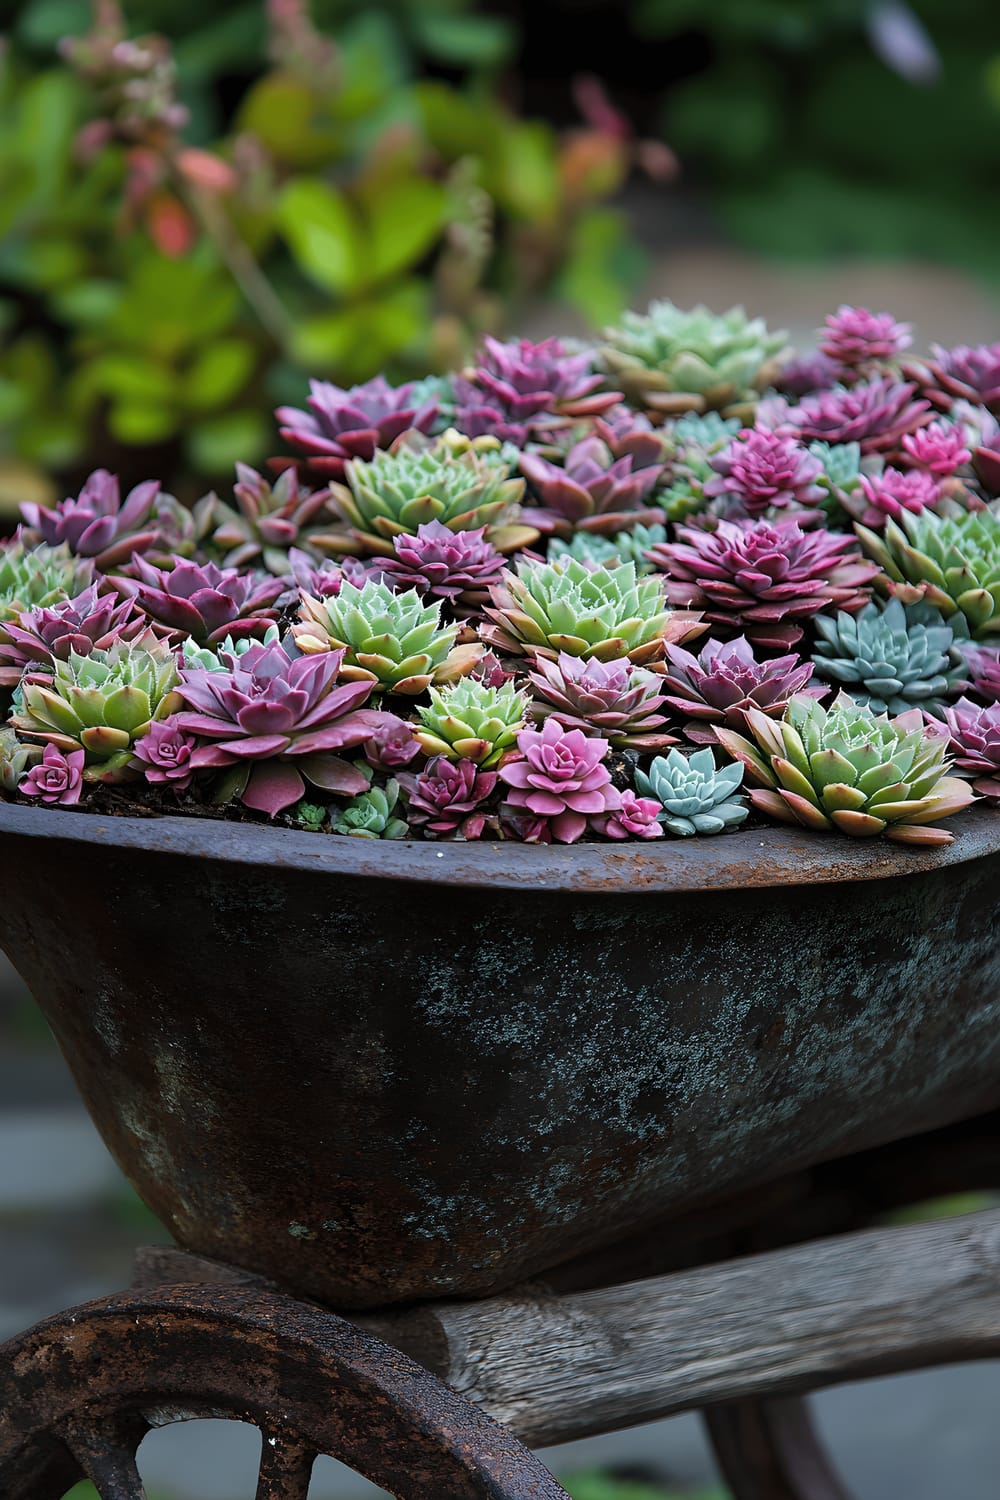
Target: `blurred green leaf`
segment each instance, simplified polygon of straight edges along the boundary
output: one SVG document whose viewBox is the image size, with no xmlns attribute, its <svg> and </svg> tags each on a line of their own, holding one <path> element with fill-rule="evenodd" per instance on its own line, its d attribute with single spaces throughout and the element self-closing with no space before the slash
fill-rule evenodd
<svg viewBox="0 0 1000 1500">
<path fill-rule="evenodd" d="M 368 205 L 369 247 L 367 257 L 368 279 L 372 281 L 383 279 L 419 261 L 429 249 L 442 230 L 448 195 L 443 186 L 430 180 L 414 177 L 382 188 Z"/>
<path fill-rule="evenodd" d="M 193 409 L 212 409 L 230 401 L 240 393 L 253 371 L 256 356 L 253 346 L 245 340 L 227 339 L 212 344 L 199 354 L 187 373 L 184 382 L 184 399 Z"/>
<path fill-rule="evenodd" d="M 185 433 L 185 444 L 190 461 L 199 472 L 208 476 L 229 476 L 237 460 L 251 464 L 259 462 L 266 454 L 271 435 L 271 423 L 264 411 L 238 410 L 193 425 Z"/>
<path fill-rule="evenodd" d="M 336 137 L 329 127 L 324 128 L 318 118 L 314 92 L 303 80 L 290 73 L 276 71 L 259 80 L 247 94 L 240 111 L 240 128 L 254 135 L 278 160 L 300 168 L 326 162 L 336 148 Z"/>
<path fill-rule="evenodd" d="M 177 413 L 168 406 L 160 403 L 145 402 L 137 398 L 118 401 L 111 406 L 108 416 L 108 427 L 112 436 L 118 441 L 131 446 L 140 446 L 161 442 L 173 436 L 179 426 Z"/>
<path fill-rule="evenodd" d="M 544 224 L 558 215 L 560 200 L 557 153 L 554 135 L 548 126 L 539 122 L 518 122 L 505 131 L 496 145 L 500 156 L 497 179 L 489 186 L 495 197 L 512 215 Z"/>
<path fill-rule="evenodd" d="M 558 279 L 557 289 L 594 327 L 615 322 L 627 303 L 628 291 L 642 269 L 643 255 L 631 241 L 628 221 L 622 214 L 612 210 L 592 210 L 579 220 L 573 233 L 569 257 Z"/>
<path fill-rule="evenodd" d="M 92 361 L 89 366 L 90 381 L 95 389 L 108 396 L 129 401 L 171 403 L 177 392 L 177 378 L 172 370 L 144 354 L 121 351 L 106 354 Z"/>
<path fill-rule="evenodd" d="M 516 45 L 516 33 L 512 24 L 503 17 L 462 13 L 441 14 L 421 7 L 415 9 L 412 18 L 413 33 L 421 45 L 439 61 L 460 66 L 495 67 L 509 60 Z"/>
<path fill-rule="evenodd" d="M 282 231 L 301 268 L 322 287 L 335 292 L 347 292 L 367 275 L 366 253 L 363 232 L 352 207 L 345 196 L 332 186 L 316 179 L 298 178 L 287 185 L 279 200 L 278 217 Z"/>
</svg>

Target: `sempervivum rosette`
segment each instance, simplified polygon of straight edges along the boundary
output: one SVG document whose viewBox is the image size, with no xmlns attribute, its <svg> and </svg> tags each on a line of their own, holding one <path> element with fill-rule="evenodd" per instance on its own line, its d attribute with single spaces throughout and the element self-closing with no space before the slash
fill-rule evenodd
<svg viewBox="0 0 1000 1500">
<path fill-rule="evenodd" d="M 931 358 L 908 365 L 906 373 L 916 379 L 924 391 L 938 407 L 948 411 L 957 400 L 983 406 L 1000 417 L 1000 342 L 975 346 L 958 346 L 948 349 L 936 344 L 931 345 Z"/>
<path fill-rule="evenodd" d="M 132 639 L 146 627 L 142 614 L 137 614 L 130 599 L 121 600 L 114 594 L 99 595 L 97 586 L 93 584 L 75 597 L 25 611 L 6 623 L 0 637 L 0 687 L 15 687 L 26 668 L 49 664 L 56 659 L 67 659 L 71 651 L 84 656 L 95 648 L 106 649 L 116 641 Z"/>
<path fill-rule="evenodd" d="M 654 489 L 662 471 L 661 466 L 634 467 L 632 457 L 627 454 L 615 459 L 606 444 L 592 434 L 572 446 L 561 467 L 534 453 L 522 453 L 519 467 L 542 505 L 524 510 L 524 519 L 544 533 L 571 534 L 574 529 L 608 535 L 620 532 L 636 524 L 653 525 L 665 519 L 662 509 L 645 503 Z"/>
<path fill-rule="evenodd" d="M 856 615 L 840 613 L 834 618 L 816 617 L 815 626 L 819 638 L 812 658 L 817 675 L 841 685 L 859 702 L 869 705 L 876 713 L 900 714 L 915 706 L 939 714 L 945 700 L 955 695 L 968 675 L 968 667 L 952 631 L 939 612 L 924 603 L 906 607 L 896 598 L 883 605 L 872 603 Z"/>
<path fill-rule="evenodd" d="M 827 316 L 819 338 L 819 352 L 842 371 L 853 373 L 896 359 L 912 342 L 910 325 L 898 322 L 888 313 L 875 314 L 864 308 L 844 304 L 833 314 Z"/>
<path fill-rule="evenodd" d="M 52 508 L 25 501 L 20 508 L 25 521 L 49 546 L 63 544 L 77 557 L 93 558 L 97 569 L 105 571 L 125 565 L 134 554 L 144 553 L 155 547 L 173 552 L 192 537 L 194 526 L 190 513 L 173 497 L 163 493 L 158 480 L 139 484 L 122 500 L 118 478 L 105 470 L 96 470 L 90 475 L 77 497 L 67 499 Z"/>
<path fill-rule="evenodd" d="M 378 449 L 385 449 L 406 430 L 429 431 L 437 415 L 437 402 L 423 399 L 419 386 L 411 383 L 394 388 L 380 375 L 360 385 L 345 389 L 325 381 L 311 381 L 306 411 L 285 405 L 276 411 L 280 434 L 295 451 L 300 465 L 322 480 L 341 477 L 348 459 L 370 460 Z"/>
<path fill-rule="evenodd" d="M 554 718 L 566 728 L 579 729 L 586 734 L 603 736 L 615 747 L 652 751 L 674 743 L 675 737 L 663 729 L 667 718 L 657 711 L 664 702 L 661 677 L 624 659 L 607 662 L 584 660 L 561 652 L 556 662 L 539 655 L 536 670 L 527 677 L 536 695 L 531 712 L 536 719 Z"/>
<path fill-rule="evenodd" d="M 1000 702 L 1000 645 L 992 647 L 977 647 L 967 644 L 964 650 L 971 690 L 974 696 L 988 703 Z"/>
<path fill-rule="evenodd" d="M 525 339 L 505 343 L 486 336 L 475 364 L 454 381 L 456 428 L 471 438 L 488 435 L 521 445 L 532 436 L 541 436 L 570 418 L 594 417 L 608 410 L 620 400 L 620 393 L 603 390 L 603 375 L 594 372 L 592 352 L 571 352 L 558 337 L 535 343 Z"/>
<path fill-rule="evenodd" d="M 589 818 L 609 814 L 618 808 L 621 798 L 603 761 L 608 752 L 607 740 L 585 736 L 581 730 L 569 730 L 550 717 L 539 730 L 523 729 L 517 737 L 521 757 L 502 766 L 498 774 L 507 786 L 507 806 L 542 821 L 545 836 L 564 843 L 575 843 L 586 830 Z"/>
<path fill-rule="evenodd" d="M 683 730 L 688 741 L 710 744 L 714 741 L 716 724 L 739 730 L 745 726 L 745 714 L 751 708 L 779 718 L 792 696 L 803 691 L 822 698 L 828 690 L 821 686 L 809 686 L 814 667 L 793 654 L 758 661 L 747 638 L 740 636 L 725 643 L 711 638 L 704 643 L 697 657 L 679 646 L 668 645 L 660 683 L 665 692 L 664 702 L 677 713 L 688 718 Z"/>
<path fill-rule="evenodd" d="M 373 687 L 372 681 L 338 682 L 344 654 L 338 650 L 293 660 L 280 645 L 254 645 L 238 658 L 228 658 L 226 673 L 186 668 L 177 690 L 186 706 L 176 716 L 177 727 L 201 742 L 188 761 L 192 770 L 229 769 L 228 790 L 239 796 L 245 805 L 274 816 L 303 797 L 307 782 L 323 790 L 353 796 L 368 790 L 368 776 L 342 758 L 340 752 L 363 744 L 390 716 L 364 708 Z"/>
<path fill-rule="evenodd" d="M 156 568 L 137 555 L 133 562 L 134 578 L 117 580 L 120 588 L 156 629 L 176 641 L 189 637 L 202 645 L 212 645 L 227 638 L 263 637 L 277 618 L 276 600 L 285 587 L 282 579 L 242 572 L 234 568 L 222 569 L 213 563 L 199 564 L 178 559 L 171 569 Z"/>
<path fill-rule="evenodd" d="M 905 605 L 923 601 L 937 609 L 950 620 L 957 633 L 967 633 L 977 639 L 1000 635 L 1000 516 L 988 510 L 943 517 L 925 509 L 917 514 L 902 513 L 898 523 L 890 518 L 882 536 L 859 524 L 855 529 L 866 552 L 877 561 L 882 570 L 875 584 L 881 593 L 898 597 Z"/>
<path fill-rule="evenodd" d="M 722 515 L 756 517 L 772 510 L 791 509 L 809 510 L 824 498 L 825 491 L 816 481 L 823 476 L 823 467 L 819 460 L 794 439 L 770 431 L 747 429 L 709 460 L 717 476 L 704 484 L 703 494 L 708 499 L 723 503 Z"/>
<path fill-rule="evenodd" d="M 649 553 L 650 560 L 667 574 L 666 597 L 676 605 L 700 610 L 716 631 L 730 635 L 743 634 L 751 643 L 782 651 L 801 640 L 804 621 L 832 605 L 851 612 L 863 607 L 870 599 L 870 587 L 879 570 L 864 560 L 849 536 L 823 531 L 804 531 L 794 519 L 777 522 L 719 523 L 714 531 L 677 527 L 678 542 L 657 545 Z"/>
<path fill-rule="evenodd" d="M 505 571 L 502 583 L 492 590 L 493 606 L 485 611 L 491 622 L 481 628 L 481 635 L 499 650 L 555 658 L 561 653 L 606 661 L 626 657 L 638 665 L 661 657 L 667 640 L 683 640 L 701 632 L 699 614 L 669 609 L 657 577 L 638 577 L 634 564 L 592 569 L 566 555 L 550 563 L 521 561 L 516 572 Z"/>
<path fill-rule="evenodd" d="M 211 526 L 211 544 L 223 554 L 221 560 L 224 567 L 243 567 L 249 564 L 259 565 L 279 577 L 288 573 L 290 548 L 308 549 L 313 538 L 323 533 L 323 523 L 331 520 L 330 493 L 327 487 L 313 491 L 302 485 L 295 467 L 288 467 L 271 483 L 248 465 L 236 463 L 237 480 L 234 486 L 234 505 L 230 506 L 213 495 L 205 509 L 205 526 Z"/>
<path fill-rule="evenodd" d="M 886 376 L 848 386 L 839 386 L 805 397 L 796 406 L 775 411 L 778 430 L 787 429 L 807 442 L 822 441 L 835 446 L 857 442 L 863 454 L 886 453 L 898 448 L 904 435 L 928 423 L 933 415 L 928 401 L 916 395 L 916 384 Z"/>
<path fill-rule="evenodd" d="M 717 731 L 718 738 L 735 759 L 742 761 L 758 788 L 749 793 L 755 806 L 772 817 L 819 831 L 837 829 L 853 836 L 884 835 L 906 843 L 937 844 L 952 842 L 951 832 L 930 825 L 967 807 L 974 798 L 968 783 L 947 775 L 947 738 L 928 729 L 918 708 L 890 720 L 842 693 L 827 710 L 814 698 L 795 696 L 778 722 L 753 709 L 745 716 L 752 740 L 725 728 Z"/>
<path fill-rule="evenodd" d="M 956 766 L 965 774 L 971 777 L 974 791 L 990 801 L 1000 802 L 1000 703 L 995 702 L 985 706 L 975 704 L 963 696 L 955 704 L 945 708 L 944 716 L 950 736 L 950 748 L 954 756 Z"/>
<path fill-rule="evenodd" d="M 452 531 L 438 520 L 418 526 L 416 535 L 401 534 L 393 538 L 394 556 L 379 561 L 382 578 L 396 589 L 415 589 L 419 594 L 448 601 L 451 606 L 467 611 L 476 609 L 488 600 L 490 586 L 498 581 L 504 566 L 504 558 L 488 540 L 485 527 L 470 531 Z"/>
<path fill-rule="evenodd" d="M 66 544 L 29 546 L 20 535 L 0 550 L 0 639 L 5 639 L 5 623 L 17 619 L 23 613 L 39 607 L 49 607 L 83 592 L 90 586 L 93 576 L 93 563 L 72 556 Z"/>
</svg>

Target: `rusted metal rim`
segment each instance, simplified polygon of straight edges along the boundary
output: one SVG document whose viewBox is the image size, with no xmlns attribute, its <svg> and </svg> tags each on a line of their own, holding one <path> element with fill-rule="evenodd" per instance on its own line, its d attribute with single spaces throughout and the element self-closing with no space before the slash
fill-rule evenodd
<svg viewBox="0 0 1000 1500">
<path fill-rule="evenodd" d="M 244 866 L 293 868 L 365 878 L 472 887 L 628 894 L 818 884 L 894 878 L 960 864 L 1000 851 L 1000 812 L 978 807 L 954 822 L 955 842 L 939 848 L 908 847 L 880 839 L 853 839 L 835 834 L 808 833 L 788 827 L 767 827 L 707 838 L 617 845 L 541 846 L 496 842 L 376 841 L 185 817 L 110 817 L 0 803 L 0 851 L 7 836 L 59 840 L 201 858 Z"/>
</svg>

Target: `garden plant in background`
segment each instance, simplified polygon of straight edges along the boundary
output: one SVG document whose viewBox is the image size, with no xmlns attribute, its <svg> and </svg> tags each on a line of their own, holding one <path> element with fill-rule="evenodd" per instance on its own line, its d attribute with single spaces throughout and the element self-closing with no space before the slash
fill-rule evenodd
<svg viewBox="0 0 1000 1500">
<path fill-rule="evenodd" d="M 25 500 L 20 531 L 0 551 L 0 784 L 6 797 L 109 815 L 140 811 L 244 819 L 359 839 L 494 839 L 539 843 L 722 836 L 775 819 L 821 833 L 941 845 L 954 835 L 940 824 L 977 800 L 1000 802 L 1000 495 L 979 458 L 1000 430 L 991 406 L 1000 345 L 908 355 L 909 331 L 887 316 L 845 307 L 826 320 L 821 385 L 802 390 L 804 365 L 758 319 L 658 304 L 589 344 L 487 340 L 458 373 L 416 386 L 376 377 L 352 389 L 315 381 L 306 408 L 282 407 L 273 482 L 239 463 L 231 501 L 211 494 L 188 509 L 150 481 L 125 494 L 108 473 L 94 473 L 78 495 L 51 506 Z"/>
<path fill-rule="evenodd" d="M 499 330 L 510 310 L 536 294 L 553 294 L 598 320 L 617 316 L 637 266 L 621 214 L 607 205 L 636 158 L 625 124 L 609 111 L 562 134 L 540 120 L 521 119 L 501 98 L 497 72 L 517 42 L 511 27 L 460 3 L 368 4 L 317 0 L 314 21 L 304 0 L 244 0 L 211 8 L 139 0 L 122 13 L 114 0 L 44 0 L 21 9 L 0 56 L 0 515 L 26 498 L 52 499 L 51 475 L 80 478 L 100 463 L 133 478 L 156 467 L 170 488 L 224 479 L 234 452 L 258 467 L 270 448 L 267 407 L 299 399 L 306 373 L 347 386 L 387 369 L 393 377 L 449 368 L 467 358 L 482 331 Z M 230 528 L 235 549 L 255 538 L 263 548 L 276 524 L 309 524 L 290 496 L 242 496 Z M 253 530 L 273 499 L 278 521 Z"/>
</svg>

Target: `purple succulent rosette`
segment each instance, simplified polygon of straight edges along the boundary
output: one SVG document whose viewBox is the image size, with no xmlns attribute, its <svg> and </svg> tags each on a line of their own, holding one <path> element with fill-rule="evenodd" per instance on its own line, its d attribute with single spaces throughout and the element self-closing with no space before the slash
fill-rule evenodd
<svg viewBox="0 0 1000 1500">
<path fill-rule="evenodd" d="M 746 429 L 709 461 L 717 476 L 704 484 L 704 497 L 722 503 L 724 515 L 730 519 L 755 518 L 772 510 L 795 509 L 815 512 L 815 503 L 824 499 L 825 491 L 817 482 L 823 475 L 822 463 L 796 440 L 771 431 Z"/>
<path fill-rule="evenodd" d="M 563 467 L 555 464 L 536 453 L 526 452 L 520 456 L 520 469 L 541 502 L 541 507 L 525 506 L 521 518 L 544 534 L 567 536 L 577 531 L 611 534 L 639 525 L 654 525 L 666 519 L 662 508 L 645 503 L 661 477 L 662 465 L 639 466 L 628 452 L 617 458 L 600 438 L 592 435 L 576 443 L 567 453 Z"/>
<path fill-rule="evenodd" d="M 588 737 L 579 730 L 567 730 L 553 718 L 548 718 L 540 730 L 523 729 L 516 738 L 521 757 L 502 766 L 498 773 L 509 789 L 507 796 L 508 804 L 513 810 L 545 820 L 552 838 L 561 843 L 575 843 L 587 829 L 589 818 L 614 812 L 620 804 L 621 795 L 611 782 L 610 772 L 603 763 L 609 748 L 606 740 Z"/>
<path fill-rule="evenodd" d="M 314 475 L 323 478 L 342 479 L 346 462 L 354 458 L 370 461 L 377 449 L 387 449 L 397 437 L 407 430 L 430 431 L 438 412 L 436 401 L 419 399 L 415 382 L 394 387 L 381 375 L 359 385 L 346 389 L 326 381 L 311 381 L 306 411 L 285 405 L 276 411 L 280 434 Z"/>
<path fill-rule="evenodd" d="M 994 702 L 981 707 L 963 695 L 954 705 L 945 705 L 943 712 L 951 740 L 951 749 L 956 767 L 971 778 L 974 792 L 992 802 L 1000 802 L 1000 702 Z"/>
<path fill-rule="evenodd" d="M 100 572 L 126 565 L 134 554 L 141 554 L 155 547 L 168 547 L 181 540 L 177 520 L 183 513 L 174 498 L 162 494 L 159 481 L 148 481 L 135 486 L 122 502 L 118 477 L 101 468 L 90 475 L 77 497 L 67 499 L 51 508 L 32 502 L 22 502 L 21 513 L 25 522 L 50 546 L 65 542 L 74 555 L 93 559 Z"/>
<path fill-rule="evenodd" d="M 820 699 L 830 691 L 825 684 L 812 685 L 813 665 L 794 654 L 758 660 L 745 636 L 726 642 L 710 639 L 704 643 L 697 657 L 678 645 L 668 645 L 661 680 L 666 705 L 688 720 L 683 729 L 687 739 L 696 744 L 717 744 L 715 725 L 743 732 L 747 710 L 756 709 L 773 718 L 780 718 L 794 694 L 806 693 Z"/>
<path fill-rule="evenodd" d="M 619 841 L 629 838 L 652 839 L 664 837 L 664 830 L 659 818 L 663 808 L 660 802 L 651 798 L 642 798 L 629 788 L 621 793 L 620 806 L 614 811 L 591 819 L 593 829 L 603 837 Z"/>
<path fill-rule="evenodd" d="M 570 353 L 560 338 L 550 338 L 537 344 L 525 339 L 506 343 L 486 337 L 477 363 L 455 381 L 456 427 L 469 438 L 490 435 L 521 446 L 533 435 L 543 434 L 571 418 L 594 417 L 620 402 L 622 393 L 603 390 L 604 376 L 593 369 L 593 352 Z"/>
<path fill-rule="evenodd" d="M 119 585 L 155 628 L 173 638 L 189 637 L 201 645 L 210 645 L 229 638 L 262 637 L 277 618 L 276 601 L 285 588 L 281 579 L 265 575 L 244 574 L 234 568 L 220 568 L 212 562 L 200 564 L 179 559 L 171 569 L 159 569 L 137 556 L 134 561 L 135 578 L 118 580 Z"/>
<path fill-rule="evenodd" d="M 678 542 L 658 544 L 647 553 L 650 560 L 667 575 L 666 596 L 672 604 L 702 611 L 708 623 L 728 636 L 742 634 L 750 641 L 772 650 L 787 650 L 803 637 L 805 620 L 831 606 L 854 613 L 869 602 L 878 567 L 864 560 L 852 537 L 827 531 L 803 531 L 795 519 L 777 522 L 731 523 L 721 521 L 713 532 L 677 526 Z"/>
<path fill-rule="evenodd" d="M 844 305 L 826 318 L 819 340 L 819 352 L 842 370 L 854 371 L 897 359 L 912 343 L 910 324 L 899 323 L 888 313 L 875 314 L 863 307 Z"/>
<path fill-rule="evenodd" d="M 480 770 L 471 760 L 452 760 L 444 755 L 430 759 L 420 774 L 400 773 L 397 779 L 408 800 L 408 814 L 410 825 L 422 827 L 427 835 L 436 838 L 460 837 L 467 840 L 479 839 L 486 826 L 487 816 L 482 806 L 493 793 L 498 781 L 497 772 Z"/>
<path fill-rule="evenodd" d="M 488 602 L 490 586 L 498 582 L 507 559 L 486 539 L 486 528 L 455 532 L 438 520 L 419 525 L 415 535 L 398 535 L 391 540 L 395 556 L 378 560 L 380 572 L 384 580 L 397 590 L 415 589 L 423 596 L 443 599 L 472 610 Z"/>
<path fill-rule="evenodd" d="M 916 468 L 926 471 L 939 480 L 947 479 L 971 461 L 972 454 L 966 443 L 966 438 L 961 426 L 940 421 L 903 436 L 901 445 L 906 461 Z"/>
<path fill-rule="evenodd" d="M 540 655 L 527 678 L 536 696 L 531 710 L 536 719 L 552 718 L 566 729 L 577 729 L 587 735 L 605 738 L 615 747 L 654 751 L 675 743 L 677 738 L 664 728 L 667 717 L 658 711 L 665 701 L 662 678 L 624 658 L 607 662 L 577 658 L 562 652 L 554 662 Z"/>
<path fill-rule="evenodd" d="M 962 647 L 969 669 L 970 687 L 973 693 L 987 703 L 1000 703 L 1000 647 L 974 646 L 970 644 Z"/>
<path fill-rule="evenodd" d="M 20 782 L 18 789 L 23 796 L 36 797 L 47 805 L 74 806 L 79 802 L 83 786 L 83 772 L 86 755 L 84 751 L 67 752 L 49 742 L 44 748 L 42 759 L 30 769 Z"/>
<path fill-rule="evenodd" d="M 858 490 L 844 496 L 842 503 L 863 525 L 873 528 L 884 527 L 887 518 L 898 520 L 904 512 L 918 514 L 925 510 L 934 508 L 942 498 L 942 483 L 934 474 L 918 468 L 905 471 L 889 466 L 876 474 L 860 474 Z"/>
<path fill-rule="evenodd" d="M 371 681 L 337 682 L 344 652 L 335 650 L 292 660 L 281 646 L 252 645 L 241 657 L 228 658 L 228 671 L 221 673 L 198 669 L 183 669 L 178 691 L 188 707 L 176 715 L 176 726 L 201 741 L 189 760 L 193 770 L 239 767 L 243 773 L 238 793 L 245 805 L 274 816 L 303 797 L 306 781 L 323 790 L 353 796 L 368 790 L 368 778 L 338 753 L 362 745 L 392 716 L 363 708 L 373 690 Z"/>
<path fill-rule="evenodd" d="M 55 660 L 68 660 L 71 651 L 85 656 L 95 649 L 105 649 L 118 640 L 132 640 L 146 628 L 147 622 L 135 609 L 131 599 L 121 599 L 114 593 L 99 594 L 98 585 L 92 585 L 73 598 L 22 613 L 16 622 L 6 622 L 0 642 L 0 687 L 15 687 L 26 669 L 43 667 Z"/>
<path fill-rule="evenodd" d="M 193 772 L 192 758 L 198 746 L 197 738 L 180 725 L 178 714 L 152 722 L 146 732 L 133 746 L 134 763 L 150 785 L 172 785 L 177 792 L 186 789 L 191 783 Z"/>
<path fill-rule="evenodd" d="M 931 344 L 931 357 L 907 367 L 905 373 L 917 380 L 928 397 L 942 410 L 950 410 L 956 401 L 965 401 L 982 406 L 995 415 L 1000 416 L 1000 342 L 972 346 L 961 345 L 948 349 L 936 344 Z"/>
<path fill-rule="evenodd" d="M 916 384 L 885 375 L 849 386 L 838 386 L 806 396 L 797 405 L 777 404 L 766 412 L 767 424 L 807 442 L 821 441 L 834 446 L 857 442 L 863 454 L 890 453 L 898 448 L 904 436 L 927 424 L 933 417 L 929 401 L 916 393 Z M 758 409 L 758 426 L 766 414 Z"/>
</svg>

